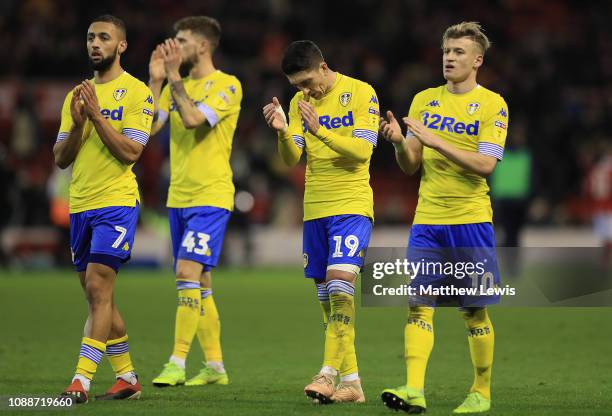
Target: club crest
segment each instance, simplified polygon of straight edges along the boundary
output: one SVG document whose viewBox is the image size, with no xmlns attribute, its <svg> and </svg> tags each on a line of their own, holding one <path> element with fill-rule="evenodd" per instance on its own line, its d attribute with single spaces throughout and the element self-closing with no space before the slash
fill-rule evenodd
<svg viewBox="0 0 612 416">
<path fill-rule="evenodd" d="M 209 91 L 213 83 L 213 81 L 209 81 L 211 80 L 207 81 L 204 85 L 204 90 L 205 92 Z"/>
<path fill-rule="evenodd" d="M 480 104 L 476 102 L 471 102 L 473 103 L 469 103 L 467 107 L 467 113 L 470 115 L 474 115 L 479 109 L 480 108 Z"/>
<path fill-rule="evenodd" d="M 115 90 L 114 89 L 113 96 L 116 101 L 120 101 L 126 94 L 127 93 L 127 89 L 123 88 L 119 88 Z"/>
<path fill-rule="evenodd" d="M 342 93 L 339 97 L 339 101 L 342 106 L 346 106 L 350 103 L 351 97 L 352 96 L 351 93 L 345 92 L 346 93 Z"/>
</svg>

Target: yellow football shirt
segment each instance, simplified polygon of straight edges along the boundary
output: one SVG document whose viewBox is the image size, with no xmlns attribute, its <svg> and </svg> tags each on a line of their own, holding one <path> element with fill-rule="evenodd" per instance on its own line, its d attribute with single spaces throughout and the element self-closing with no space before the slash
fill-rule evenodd
<svg viewBox="0 0 612 416">
<path fill-rule="evenodd" d="M 469 92 L 462 94 L 452 94 L 445 85 L 425 90 L 416 95 L 409 110 L 409 117 L 420 120 L 436 135 L 460 149 L 489 155 L 502 160 L 507 131 L 509 114 L 507 104 L 501 96 L 479 85 Z M 414 224 L 464 224 L 486 222 L 492 222 L 492 210 L 486 178 L 466 170 L 431 148 L 423 147 L 422 174 Z"/>
<path fill-rule="evenodd" d="M 159 102 L 160 117 L 166 117 L 169 113 L 170 125 L 170 149 L 171 179 L 167 203 L 167 207 L 178 208 L 201 206 L 211 206 L 233 210 L 235 188 L 232 179 L 230 160 L 233 139 L 241 107 L 242 93 L 241 82 L 235 77 L 218 70 L 200 79 L 183 78 L 183 83 L 187 94 L 206 117 L 207 122 L 194 129 L 185 128 L 167 85 L 163 89 Z"/>
<path fill-rule="evenodd" d="M 87 119 L 83 131 L 83 143 L 73 164 L 70 188 L 70 212 L 75 213 L 110 206 L 134 206 L 139 199 L 138 187 L 132 168 L 133 164 L 128 165 L 118 160 L 103 143 L 91 122 Z M 153 100 L 151 91 L 143 82 L 124 71 L 120 76 L 111 81 L 101 84 L 95 83 L 95 89 L 102 115 L 109 121 L 115 130 L 143 145 L 147 143 L 151 129 L 153 114 Z M 57 142 L 66 139 L 73 125 L 70 108 L 73 91 L 70 91 L 64 100 Z"/>
<path fill-rule="evenodd" d="M 343 156 L 333 150 L 305 128 L 298 111 L 298 101 L 303 99 L 303 92 L 298 92 L 290 102 L 288 132 L 299 147 L 305 148 L 307 156 L 304 201 L 304 221 L 330 216 L 346 214 L 355 214 L 374 218 L 372 190 L 369 183 L 369 172 L 370 158 L 365 162 L 359 162 Z M 336 79 L 331 89 L 319 100 L 310 97 L 310 101 L 319 117 L 319 122 L 321 126 L 343 136 L 352 137 L 356 140 L 365 140 L 376 147 L 379 121 L 379 103 L 374 89 L 366 83 L 336 72 Z"/>
</svg>

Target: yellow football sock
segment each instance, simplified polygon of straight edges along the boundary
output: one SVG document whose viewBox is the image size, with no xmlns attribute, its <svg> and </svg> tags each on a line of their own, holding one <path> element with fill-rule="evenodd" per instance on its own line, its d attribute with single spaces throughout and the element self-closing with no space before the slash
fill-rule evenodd
<svg viewBox="0 0 612 416">
<path fill-rule="evenodd" d="M 106 346 L 106 354 L 116 376 L 118 376 L 134 370 L 128 347 L 128 338 L 127 334 L 122 337 L 107 341 Z"/>
<path fill-rule="evenodd" d="M 188 353 L 193 339 L 196 333 L 200 316 L 200 295 L 199 282 L 189 282 L 198 288 L 186 288 L 178 290 L 178 305 L 176 314 L 175 331 L 175 341 L 172 355 L 181 359 L 186 359 Z M 180 283 L 177 280 L 177 285 Z"/>
<path fill-rule="evenodd" d="M 99 363 L 106 350 L 106 344 L 91 338 L 83 337 L 78 361 L 76 370 L 76 374 L 82 375 L 88 379 L 92 380 L 97 369 Z"/>
<path fill-rule="evenodd" d="M 354 293 L 354 286 L 347 282 L 340 280 L 331 280 L 327 284 L 330 300 L 330 315 L 326 330 L 325 337 L 324 366 L 328 366 L 337 370 L 341 369 L 346 355 L 351 351 L 351 342 L 353 345 L 352 349 L 354 352 L 354 322 L 355 316 Z M 356 369 L 356 363 L 347 363 Z M 357 370 L 351 370 L 352 373 Z"/>
<path fill-rule="evenodd" d="M 407 386 L 416 389 L 420 391 L 424 391 L 424 385 L 427 363 L 434 344 L 433 317 L 434 309 L 430 307 L 411 307 L 409 313 L 408 320 L 404 330 L 405 340 L 405 356 L 407 372 Z"/>
<path fill-rule="evenodd" d="M 493 327 L 488 315 L 486 308 L 480 308 L 463 311 L 463 316 L 468 332 L 468 339 L 471 358 L 474 369 L 474 382 L 469 392 L 478 392 L 489 400 L 491 396 L 490 387 L 494 348 L 494 334 Z"/>
<path fill-rule="evenodd" d="M 355 333 L 354 326 L 352 326 L 349 331 L 349 337 L 348 348 L 339 369 L 341 377 L 350 374 L 357 373 L 358 371 L 357 361 L 355 347 Z M 323 315 L 323 319 L 324 329 L 326 329 L 331 311 L 331 306 L 329 301 L 320 301 L 320 303 Z"/>
<path fill-rule="evenodd" d="M 201 289 L 201 312 L 197 328 L 197 336 L 205 358 L 206 362 L 223 362 L 220 338 L 221 326 L 218 311 L 212 293 L 212 289 Z"/>
</svg>

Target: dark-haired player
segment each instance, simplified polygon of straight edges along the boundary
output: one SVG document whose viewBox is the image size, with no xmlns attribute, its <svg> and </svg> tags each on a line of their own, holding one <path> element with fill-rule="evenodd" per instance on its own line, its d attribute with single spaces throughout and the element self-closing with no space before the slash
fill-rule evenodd
<svg viewBox="0 0 612 416">
<path fill-rule="evenodd" d="M 139 158 L 148 140 L 153 117 L 152 94 L 146 85 L 123 70 L 120 64 L 120 57 L 127 49 L 125 26 L 122 20 L 110 15 L 97 17 L 90 25 L 87 34 L 87 50 L 94 73 L 94 79 L 84 81 L 67 94 L 62 110 L 61 125 L 53 150 L 56 164 L 61 168 L 72 166 L 72 179 L 70 187 L 70 241 L 73 261 L 89 304 L 89 314 L 85 327 L 75 376 L 61 396 L 73 398 L 78 404 L 87 402 L 90 385 L 102 356 L 106 353 L 116 374 L 116 382 L 101 399 L 134 399 L 140 396 L 141 389 L 129 355 L 125 324 L 113 300 L 114 284 L 120 265 L 128 260 L 133 246 L 138 213 L 139 192 L 132 166 Z"/>
</svg>

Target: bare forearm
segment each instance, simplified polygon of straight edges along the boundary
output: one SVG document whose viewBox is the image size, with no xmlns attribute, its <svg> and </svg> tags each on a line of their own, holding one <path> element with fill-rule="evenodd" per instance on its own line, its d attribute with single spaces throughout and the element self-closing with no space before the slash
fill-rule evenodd
<svg viewBox="0 0 612 416">
<path fill-rule="evenodd" d="M 123 163 L 127 164 L 131 164 L 136 162 L 140 156 L 144 147 L 140 144 L 128 138 L 115 130 L 109 122 L 105 118 L 101 117 L 92 120 L 93 125 L 102 141 L 109 150 L 113 156 Z"/>
<path fill-rule="evenodd" d="M 54 157 L 56 165 L 62 169 L 66 168 L 72 164 L 77 155 L 82 143 L 83 126 L 80 127 L 73 127 L 69 133 L 67 138 L 56 143 L 53 148 Z"/>
<path fill-rule="evenodd" d="M 161 92 L 163 84 L 163 80 L 160 81 L 156 80 L 149 80 L 148 86 L 153 94 L 154 102 L 154 112 L 156 116 L 159 110 L 158 104 L 161 96 Z"/>
<path fill-rule="evenodd" d="M 185 127 L 189 129 L 197 127 L 206 121 L 206 117 L 200 112 L 186 92 L 181 78 L 177 75 L 169 75 L 168 80 L 170 87 L 171 94 L 176 104 L 179 113 Z"/>
<path fill-rule="evenodd" d="M 469 171 L 484 177 L 489 176 L 493 171 L 496 165 L 497 161 L 494 157 L 471 151 L 461 150 L 441 139 L 436 141 L 434 149 L 461 167 Z"/>
<path fill-rule="evenodd" d="M 420 167 L 422 158 L 422 151 L 416 147 L 420 147 L 408 142 L 413 139 L 404 139 L 399 143 L 394 143 L 395 153 L 396 160 L 401 170 L 408 175 L 412 175 L 417 172 Z"/>
<path fill-rule="evenodd" d="M 302 149 L 295 144 L 292 138 L 288 133 L 278 131 L 278 150 L 281 157 L 285 163 L 289 166 L 295 166 L 299 161 L 302 153 Z"/>
</svg>

